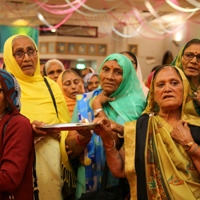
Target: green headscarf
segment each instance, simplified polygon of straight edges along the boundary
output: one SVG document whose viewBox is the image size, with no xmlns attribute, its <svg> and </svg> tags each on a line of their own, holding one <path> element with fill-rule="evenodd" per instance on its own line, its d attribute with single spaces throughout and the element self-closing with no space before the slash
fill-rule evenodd
<svg viewBox="0 0 200 200">
<path fill-rule="evenodd" d="M 99 74 L 102 68 L 102 67 L 106 61 L 111 60 L 116 60 L 120 66 L 123 70 L 123 79 L 119 87 L 110 97 L 114 97 L 116 99 L 115 100 L 103 106 L 103 108 L 106 114 L 110 119 L 114 120 L 118 123 L 122 124 L 127 121 L 130 121 L 135 120 L 140 116 L 143 111 L 145 107 L 146 101 L 145 96 L 143 92 L 140 84 L 135 70 L 130 60 L 125 56 L 121 54 L 115 53 L 110 55 L 103 61 L 103 62 L 99 70 Z M 116 113 L 118 114 L 117 119 L 116 118 Z M 112 111 L 114 110 L 115 112 Z"/>
</svg>

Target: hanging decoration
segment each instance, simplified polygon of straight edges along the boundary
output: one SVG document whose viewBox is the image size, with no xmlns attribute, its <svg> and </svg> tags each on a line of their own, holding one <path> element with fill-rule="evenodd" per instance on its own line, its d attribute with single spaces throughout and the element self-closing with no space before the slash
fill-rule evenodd
<svg viewBox="0 0 200 200">
<path fill-rule="evenodd" d="M 192 8 L 194 9 L 183 8 L 179 6 L 175 3 L 174 4 L 172 0 L 166 0 L 166 4 L 167 3 L 172 7 L 178 11 L 183 12 L 195 12 L 199 10 L 200 8 Z"/>
<path fill-rule="evenodd" d="M 79 23 L 84 23 L 89 27 L 96 23 L 100 26 L 110 28 L 102 28 L 99 33 L 99 37 L 104 37 L 112 33 L 123 38 L 130 38 L 138 36 L 154 40 L 157 39 L 161 39 L 175 33 L 184 27 L 184 24 L 190 22 L 200 24 L 199 18 L 193 18 L 193 16 L 200 12 L 200 2 L 197 0 L 186 0 L 184 5 L 180 0 L 145 0 L 143 4 L 138 5 L 134 1 L 128 0 L 101 0 L 97 1 L 102 5 L 99 9 L 90 7 L 91 0 L 65 0 L 66 3 L 61 5 L 48 4 L 49 0 L 39 0 L 27 1 L 22 4 L 12 1 L 2 1 L 0 10 L 3 14 L 0 18 L 0 23 L 5 24 L 12 24 L 14 19 L 24 19 L 29 21 L 29 26 L 39 30 L 50 30 L 59 28 L 63 24 L 69 23 L 72 18 L 81 19 L 76 21 Z M 176 10 L 172 11 L 163 11 L 161 7 L 166 5 Z M 39 28 L 38 18 L 47 28 Z M 177 15 L 175 20 L 169 18 L 170 14 Z M 12 14 L 12 18 L 7 17 L 8 12 Z M 124 26 L 130 34 L 124 32 Z M 32 15 L 28 15 L 31 11 Z M 125 10 L 121 9 L 125 7 Z M 26 12 L 27 9 L 30 12 Z M 54 19 L 53 23 L 51 19 Z M 6 12 L 2 11 L 6 10 Z"/>
</svg>

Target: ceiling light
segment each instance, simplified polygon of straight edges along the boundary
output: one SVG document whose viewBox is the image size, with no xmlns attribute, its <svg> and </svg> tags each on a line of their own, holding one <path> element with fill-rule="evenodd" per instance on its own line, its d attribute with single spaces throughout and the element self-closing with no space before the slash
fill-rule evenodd
<svg viewBox="0 0 200 200">
<path fill-rule="evenodd" d="M 23 19 L 17 19 L 19 20 L 15 20 L 12 24 L 12 25 L 17 26 L 27 26 L 28 23 L 29 22 Z"/>
</svg>

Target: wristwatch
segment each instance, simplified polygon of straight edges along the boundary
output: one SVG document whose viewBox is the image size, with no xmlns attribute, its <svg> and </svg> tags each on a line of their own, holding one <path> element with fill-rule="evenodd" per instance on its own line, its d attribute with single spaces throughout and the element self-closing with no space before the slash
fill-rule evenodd
<svg viewBox="0 0 200 200">
<path fill-rule="evenodd" d="M 99 112 L 103 111 L 103 109 L 101 108 L 94 110 L 94 116 L 96 117 L 97 116 Z"/>
<path fill-rule="evenodd" d="M 191 142 L 190 142 L 184 145 L 183 147 L 187 152 L 195 142 L 193 141 Z"/>
</svg>

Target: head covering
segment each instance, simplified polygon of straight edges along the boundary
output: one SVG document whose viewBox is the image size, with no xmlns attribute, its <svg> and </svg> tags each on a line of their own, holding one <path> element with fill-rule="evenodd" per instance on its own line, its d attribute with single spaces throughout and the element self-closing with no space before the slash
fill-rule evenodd
<svg viewBox="0 0 200 200">
<path fill-rule="evenodd" d="M 134 68 L 130 60 L 125 56 L 119 53 L 115 53 L 108 56 L 103 62 L 99 70 L 99 75 L 105 62 L 111 60 L 116 60 L 120 66 L 123 70 L 123 78 L 121 83 L 117 90 L 110 96 L 116 99 L 112 102 L 108 102 L 103 105 L 103 109 L 106 114 L 108 118 L 114 121 L 119 124 L 123 125 L 127 121 L 131 121 L 136 119 L 140 116 L 144 109 L 146 102 L 146 100 Z M 104 164 L 106 161 L 105 153 L 102 142 L 100 136 L 94 133 L 91 139 L 91 142 L 87 144 L 87 147 L 84 152 L 85 171 L 81 171 L 84 175 L 79 174 L 77 178 L 77 193 L 79 197 L 84 190 L 87 191 L 95 190 L 99 189 L 102 178 Z M 76 96 L 77 100 L 78 115 L 80 122 L 82 118 L 87 118 L 92 123 L 94 116 L 92 105 L 93 98 L 103 91 L 100 85 L 99 88 L 91 92 Z M 109 173 L 108 179 L 111 186 L 115 185 L 120 180 L 116 178 Z M 85 179 L 81 178 L 85 176 Z M 86 185 L 86 188 L 82 188 Z"/>
<path fill-rule="evenodd" d="M 90 72 L 91 73 L 95 73 L 94 69 L 91 67 L 87 67 L 84 69 L 88 69 Z"/>
<path fill-rule="evenodd" d="M 15 35 L 9 38 L 8 38 L 4 45 L 4 59 L 8 72 L 15 76 L 19 83 L 21 88 L 22 93 L 21 98 L 21 113 L 28 118 L 29 118 L 31 122 L 35 120 L 44 122 L 48 124 L 53 124 L 66 123 L 70 122 L 70 118 L 65 100 L 63 95 L 57 83 L 47 77 L 45 78 L 48 82 L 53 94 L 57 105 L 58 117 L 49 91 L 47 86 L 43 78 L 40 73 L 40 68 L 39 55 L 37 55 L 37 63 L 36 70 L 33 76 L 29 76 L 25 75 L 16 61 L 13 55 L 12 48 L 12 43 L 15 38 L 20 35 Z M 62 155 L 62 159 L 63 173 L 65 173 L 63 179 L 68 178 L 69 183 L 73 183 L 70 179 L 74 171 L 70 167 L 65 148 L 65 140 L 68 132 L 63 131 L 61 135 L 61 140 L 62 152 L 60 149 L 59 142 L 54 139 L 50 137 L 47 137 L 40 142 L 36 144 L 36 163 L 37 163 L 36 167 L 38 178 L 38 184 L 41 190 L 41 191 L 45 191 L 46 185 L 45 181 L 49 180 L 48 187 L 50 191 L 53 191 L 53 193 L 44 194 L 44 192 L 41 192 L 40 195 L 46 195 L 46 199 L 52 198 L 51 194 L 60 198 L 61 193 L 60 193 L 62 181 L 60 178 L 61 172 L 61 163 L 60 154 Z M 29 38 L 33 43 L 37 51 L 37 47 L 35 43 L 29 36 L 22 35 Z M 50 180 L 51 178 L 55 178 L 55 182 Z M 47 159 L 51 157 L 52 159 Z"/>
<path fill-rule="evenodd" d="M 14 75 L 17 79 L 24 81 L 32 83 L 31 82 L 39 81 L 43 80 L 43 78 L 40 73 L 40 65 L 39 56 L 38 54 L 37 65 L 36 70 L 33 76 L 29 76 L 25 75 L 17 63 L 13 55 L 12 46 L 12 42 L 17 36 L 21 36 L 19 35 L 14 35 L 7 39 L 4 45 L 4 60 L 6 65 L 7 71 Z M 21 35 L 28 38 L 32 41 L 34 45 L 36 50 L 38 50 L 38 49 L 34 41 L 29 37 L 25 35 Z"/>
<path fill-rule="evenodd" d="M 19 84 L 15 78 L 9 73 L 7 71 L 3 70 L 0 69 L 0 82 L 4 91 L 5 97 L 10 106 L 9 109 L 9 111 L 13 111 L 16 107 L 18 111 L 20 111 L 21 105 L 20 100 L 21 94 L 21 90 Z"/>
<path fill-rule="evenodd" d="M 136 72 L 140 83 L 144 94 L 145 96 L 146 97 L 147 97 L 149 90 L 145 85 L 143 81 L 142 73 L 141 68 L 139 61 L 137 61 L 137 72 Z"/>
<path fill-rule="evenodd" d="M 120 66 L 123 70 L 123 79 L 119 87 L 110 97 L 114 97 L 115 99 L 114 101 L 110 102 L 104 106 L 102 106 L 108 117 L 114 120 L 115 120 L 115 117 L 113 111 L 117 112 L 118 115 L 123 119 L 123 123 L 127 121 L 131 121 L 136 119 L 140 116 L 143 111 L 145 106 L 146 100 L 136 73 L 134 67 L 133 67 L 131 62 L 127 57 L 122 54 L 116 53 L 109 55 L 103 62 L 99 70 L 99 74 L 105 62 L 111 60 L 116 60 Z M 110 103 L 111 107 L 109 105 Z"/>
<path fill-rule="evenodd" d="M 71 70 L 66 70 L 62 72 L 59 76 L 57 80 L 57 82 L 63 94 L 67 104 L 70 115 L 72 117 L 74 109 L 76 104 L 76 100 L 72 99 L 67 96 L 66 95 L 63 89 L 63 74 L 68 72 L 66 72 L 66 71 L 76 74 L 80 79 L 82 82 L 81 78 L 75 71 Z M 84 92 L 84 87 L 83 89 L 83 94 Z"/>
<path fill-rule="evenodd" d="M 173 128 L 168 122 L 164 120 L 161 116 L 157 115 L 158 111 L 158 106 L 154 100 L 154 87 L 155 73 L 152 79 L 149 94 L 148 104 L 144 112 L 150 116 L 143 115 L 139 120 L 126 123 L 124 128 L 125 142 L 125 152 L 126 156 L 125 161 L 126 171 L 126 175 L 129 181 L 131 192 L 131 196 L 133 199 L 137 199 L 137 193 L 139 190 L 140 196 L 147 193 L 149 199 L 182 199 L 186 196 L 190 199 L 199 199 L 194 197 L 195 195 L 199 197 L 200 193 L 198 192 L 200 187 L 199 180 L 199 174 L 194 166 L 190 157 L 181 145 L 172 138 L 170 134 Z M 187 102 L 189 83 L 183 72 L 179 69 L 173 66 L 170 66 L 177 69 L 183 83 L 183 98 L 181 115 L 181 119 L 187 122 L 189 125 L 200 126 L 200 122 L 199 117 L 187 114 L 185 114 L 185 109 Z M 147 186 L 144 190 L 138 189 L 143 185 Z M 156 187 L 150 187 L 147 185 L 153 185 Z M 196 130 L 196 134 L 198 134 Z"/>
<path fill-rule="evenodd" d="M 86 92 L 90 92 L 88 90 L 88 84 L 90 80 L 93 76 L 97 76 L 98 78 L 98 74 L 96 73 L 88 73 L 84 78 L 84 87 Z"/>
<path fill-rule="evenodd" d="M 31 122 L 35 120 L 42 121 L 50 124 L 55 123 L 59 123 L 60 118 L 55 117 L 56 113 L 49 91 L 45 83 L 43 78 L 40 73 L 40 67 L 39 56 L 38 54 L 36 70 L 33 76 L 29 76 L 25 75 L 17 63 L 13 55 L 12 48 L 12 43 L 15 38 L 20 35 L 14 35 L 7 39 L 4 46 L 4 59 L 8 72 L 15 76 L 18 81 L 21 88 L 22 93 L 21 100 L 22 105 L 21 106 L 21 113 L 30 119 Z M 63 102 L 64 98 L 57 84 L 53 81 L 47 77 L 47 79 L 53 92 L 58 108 Z M 61 120 L 65 121 L 68 119 L 66 110 L 64 111 L 58 111 L 61 112 L 60 117 L 64 114 L 66 118 Z M 28 38 L 32 41 L 37 51 L 37 47 L 34 41 L 30 37 L 23 35 Z M 66 105 L 62 105 L 66 108 L 67 109 Z"/>
<path fill-rule="evenodd" d="M 195 87 L 191 81 L 189 81 L 190 85 L 188 93 L 189 93 L 188 97 L 188 101 L 189 103 L 187 105 L 186 112 L 193 115 L 200 116 L 200 108 L 198 104 L 193 100 L 193 92 L 196 92 L 197 88 Z M 196 41 L 200 41 L 199 39 L 193 39 L 191 40 L 183 46 L 183 47 L 177 56 L 171 64 L 179 68 L 184 72 L 183 70 L 182 61 L 183 51 L 184 53 L 186 46 L 187 48 L 188 43 L 194 42 L 194 43 L 191 44 L 195 44 L 195 40 Z M 200 82 L 200 78 L 199 76 L 199 80 Z"/>
<path fill-rule="evenodd" d="M 183 97 L 182 110 L 181 119 L 182 119 L 191 124 L 197 125 L 196 124 L 196 120 L 199 121 L 199 118 L 190 114 L 191 113 L 187 113 L 188 96 L 189 86 L 190 88 L 189 83 L 183 71 L 178 68 L 174 66 L 169 66 L 172 67 L 173 67 L 178 70 L 179 73 L 182 79 L 183 83 L 184 92 Z M 142 113 L 146 113 L 148 114 L 153 113 L 157 114 L 159 109 L 158 105 L 157 104 L 154 99 L 154 86 L 155 74 L 157 73 L 154 73 L 151 83 L 151 85 L 149 93 L 148 104 L 144 112 Z M 159 67 L 156 71 L 160 69 Z M 162 68 L 165 66 L 161 67 Z"/>
<path fill-rule="evenodd" d="M 147 87 L 150 88 L 152 78 L 155 71 L 152 71 L 149 75 L 147 81 Z"/>
<path fill-rule="evenodd" d="M 145 96 L 146 97 L 147 97 L 149 89 L 146 87 L 143 81 L 142 73 L 140 64 L 135 54 L 129 51 L 125 51 L 120 53 L 124 55 L 125 54 L 126 54 L 133 58 L 135 62 L 135 63 L 137 69 L 136 70 L 137 75 L 143 91 Z"/>
</svg>

